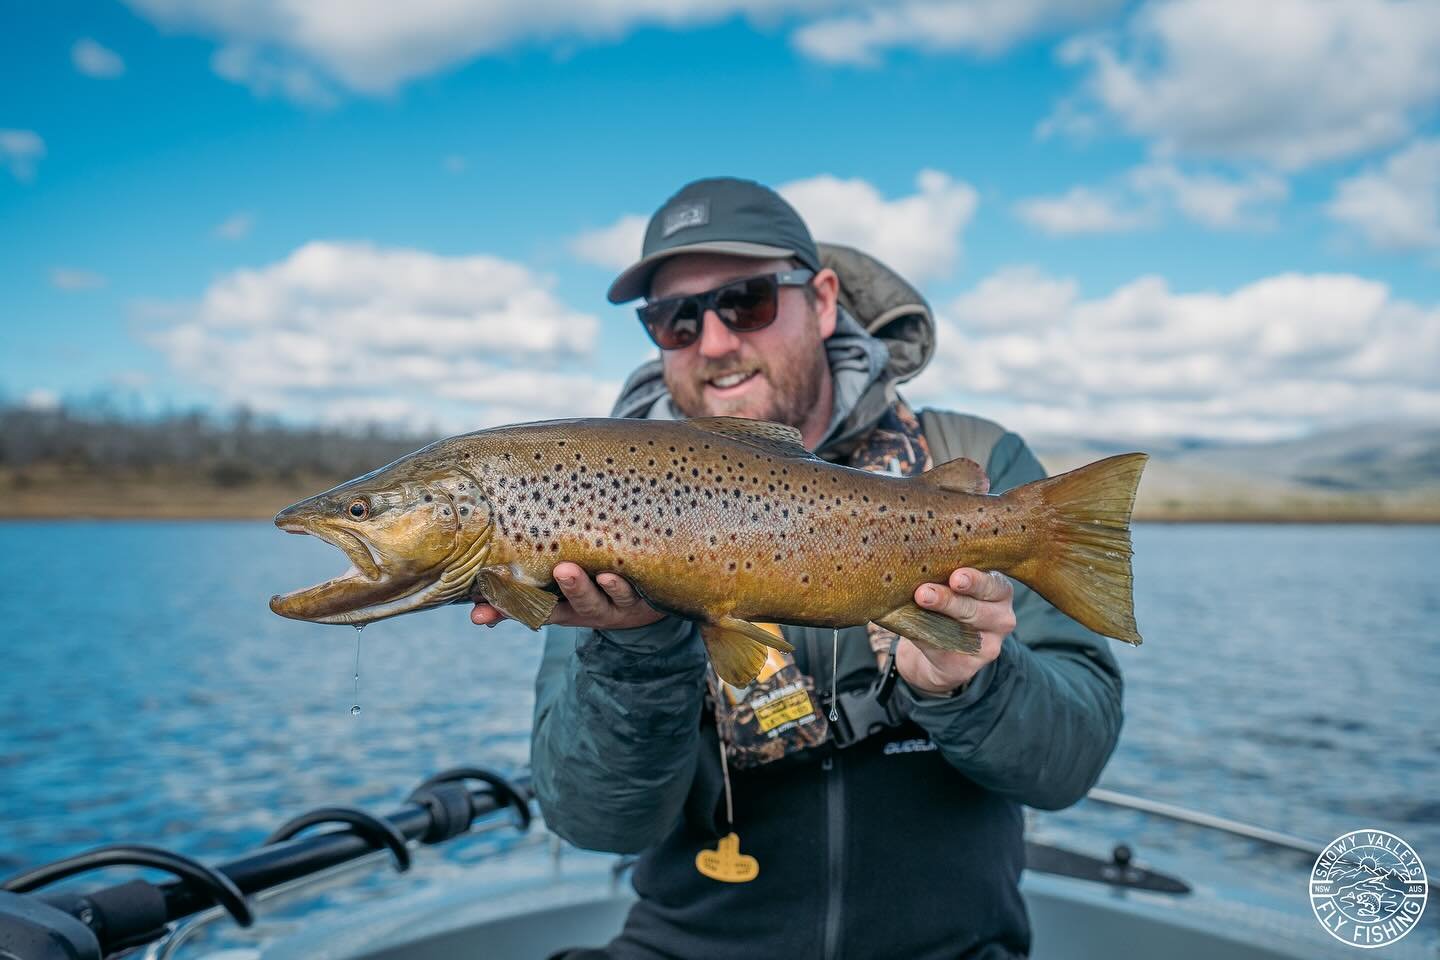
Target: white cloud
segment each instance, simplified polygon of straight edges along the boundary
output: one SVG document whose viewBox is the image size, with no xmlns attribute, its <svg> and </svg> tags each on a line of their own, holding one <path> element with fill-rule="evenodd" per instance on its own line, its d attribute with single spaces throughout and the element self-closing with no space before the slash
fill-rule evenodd
<svg viewBox="0 0 1440 960">
<path fill-rule="evenodd" d="M 327 420 L 408 419 L 413 424 L 443 423 L 457 429 L 514 419 L 605 412 L 617 386 L 585 370 L 598 332 L 597 318 L 569 309 L 549 292 L 549 281 L 518 264 L 489 256 L 444 257 L 423 251 L 313 241 L 265 268 L 234 271 L 212 283 L 198 303 L 148 336 L 181 374 L 214 387 L 226 401 Z"/>
<path fill-rule="evenodd" d="M 916 193 L 887 200 L 874 185 L 860 178 L 842 179 L 827 174 L 783 184 L 775 189 L 802 215 L 816 241 L 846 244 L 870 253 L 915 282 L 946 275 L 960 256 L 963 231 L 973 217 L 979 199 L 972 186 L 935 170 L 922 170 L 916 177 Z M 609 226 L 581 233 L 570 241 L 573 254 L 587 262 L 620 270 L 639 258 L 647 217 L 628 213 Z"/>
<path fill-rule="evenodd" d="M 1039 330 L 1052 324 L 1067 311 L 1077 297 L 1078 287 L 1074 280 L 1049 277 L 1030 265 L 1003 268 L 981 281 L 977 286 L 956 298 L 945 311 L 945 317 L 964 331 L 1008 331 Z"/>
<path fill-rule="evenodd" d="M 24 408 L 35 411 L 54 411 L 59 409 L 61 402 L 58 393 L 48 388 L 36 388 L 29 391 L 22 397 L 21 404 Z"/>
<path fill-rule="evenodd" d="M 409 80 L 531 39 L 612 39 L 639 25 L 680 26 L 717 21 L 736 15 L 774 16 L 810 9 L 853 5 L 815 0 L 492 0 L 480 4 L 461 0 L 275 0 L 127 0 L 138 12 L 166 28 L 190 30 L 217 38 L 224 45 L 215 65 L 217 72 L 264 92 L 281 94 L 305 103 L 325 102 L 335 86 L 365 94 L 388 94 Z"/>
<path fill-rule="evenodd" d="M 1123 5 L 1124 0 L 912 0 L 899 4 L 884 0 L 410 0 L 405 3 L 367 0 L 125 0 L 137 12 L 165 28 L 198 32 L 222 44 L 212 64 L 216 72 L 265 96 L 280 95 L 311 106 L 331 103 L 339 89 L 371 95 L 389 94 L 408 81 L 528 41 L 568 44 L 615 39 L 643 25 L 679 28 L 720 22 L 738 16 L 769 24 L 794 23 L 793 43 L 803 55 L 827 62 L 871 62 L 884 50 L 902 47 L 995 54 L 1031 36 L 1050 34 L 1090 21 Z"/>
<path fill-rule="evenodd" d="M 33 131 L 18 129 L 0 129 L 0 164 L 4 164 L 16 179 L 26 183 L 33 180 L 37 161 L 45 156 L 46 150 L 44 142 L 40 136 Z"/>
<path fill-rule="evenodd" d="M 73 45 L 71 51 L 72 64 L 79 73 L 96 78 L 111 78 L 123 75 L 125 71 L 125 64 L 122 58 L 114 51 L 107 48 L 90 38 L 82 38 Z"/>
<path fill-rule="evenodd" d="M 219 76 L 245 86 L 262 99 L 279 96 L 299 104 L 314 107 L 329 107 L 337 103 L 337 96 L 327 78 L 300 59 L 283 49 L 268 49 L 249 43 L 229 43 L 217 49 L 211 58 L 211 69 Z"/>
<path fill-rule="evenodd" d="M 1440 247 L 1440 139 L 1420 140 L 1391 156 L 1379 167 L 1340 182 L 1326 212 L 1333 219 L 1357 229 L 1373 247 L 1392 250 L 1412 250 Z"/>
<path fill-rule="evenodd" d="M 1017 203 L 1014 211 L 1024 222 L 1051 235 L 1067 235 L 1087 233 L 1108 233 L 1132 231 L 1146 225 L 1151 219 L 1146 211 L 1127 206 L 1126 199 L 1077 185 L 1060 196 L 1028 198 Z"/>
<path fill-rule="evenodd" d="M 254 225 L 254 217 L 247 212 L 241 211 L 234 214 L 215 226 L 212 232 L 215 237 L 230 240 L 238 240 L 248 236 Z"/>
<path fill-rule="evenodd" d="M 873 4 L 858 12 L 816 20 L 797 29 L 792 40 L 799 51 L 822 62 L 872 65 L 886 49 L 909 47 L 936 52 L 957 50 L 992 56 L 1036 34 L 1051 34 L 1098 18 L 1124 5 L 1122 0 L 931 0 L 924 2 Z"/>
<path fill-rule="evenodd" d="M 75 291 L 96 289 L 104 286 L 107 282 L 105 277 L 95 272 L 71 267 L 56 266 L 50 272 L 50 284 L 57 289 L 68 291 Z"/>
<path fill-rule="evenodd" d="M 1384 284 L 1351 275 L 1285 274 L 1269 277 L 1227 292 L 1178 293 L 1159 277 L 1141 277 L 1099 298 L 1083 299 L 1074 284 L 1025 267 L 995 274 L 940 312 L 939 354 L 908 391 L 914 400 L 970 408 L 1026 433 L 1128 439 L 1190 436 L 1223 439 L 1264 439 L 1296 434 L 1307 429 L 1398 417 L 1440 419 L 1440 303 L 1421 304 L 1396 297 Z"/>
<path fill-rule="evenodd" d="M 1051 235 L 1120 232 L 1131 231 L 1159 223 L 1163 215 L 1170 210 L 1213 229 L 1264 228 L 1272 223 L 1263 209 L 1288 197 L 1288 183 L 1272 174 L 1257 170 L 1235 178 L 1205 172 L 1187 171 L 1173 163 L 1156 161 L 1136 166 L 1101 189 L 1077 185 L 1061 196 L 1028 198 L 1019 202 L 1014 211 L 1022 220 Z"/>
<path fill-rule="evenodd" d="M 570 250 L 580 261 L 621 271 L 639 258 L 648 221 L 646 216 L 636 214 L 626 214 L 609 226 L 585 231 L 570 240 Z"/>
<path fill-rule="evenodd" d="M 1270 222 L 1255 209 L 1288 198 L 1288 185 L 1282 178 L 1263 172 L 1253 172 L 1236 180 L 1212 174 L 1184 172 L 1173 163 L 1155 162 L 1139 166 L 1130 172 L 1129 179 L 1135 189 L 1168 203 L 1189 219 L 1213 228 L 1230 229 L 1267 226 Z"/>
<path fill-rule="evenodd" d="M 914 282 L 945 276 L 960 256 L 962 234 L 978 206 L 978 195 L 972 186 L 936 170 L 923 170 L 916 176 L 916 193 L 888 200 L 871 184 L 860 178 L 844 179 L 823 175 L 782 185 L 777 191 L 799 211 L 817 241 L 851 245 L 878 258 Z"/>
<path fill-rule="evenodd" d="M 1062 59 L 1089 68 L 1082 97 L 1062 103 L 1054 120 L 1042 125 L 1042 131 L 1073 126 L 1085 102 L 1117 121 L 1128 132 L 1150 139 L 1162 156 L 1187 155 L 1261 160 L 1282 169 L 1294 170 L 1380 148 L 1405 138 L 1440 95 L 1440 5 L 1410 0 L 1269 0 L 1259 7 L 1250 0 L 1163 0 L 1141 6 L 1117 34 L 1075 38 L 1063 48 Z"/>
</svg>

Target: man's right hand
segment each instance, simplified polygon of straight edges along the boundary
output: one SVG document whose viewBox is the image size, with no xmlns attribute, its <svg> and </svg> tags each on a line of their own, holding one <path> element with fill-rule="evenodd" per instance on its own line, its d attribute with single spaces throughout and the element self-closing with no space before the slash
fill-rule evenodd
<svg viewBox="0 0 1440 960">
<path fill-rule="evenodd" d="M 663 615 L 648 605 L 625 579 L 613 573 L 601 573 L 594 581 L 577 563 L 563 562 L 554 567 L 552 574 L 565 599 L 555 606 L 547 622 L 551 624 L 582 627 L 599 630 L 614 630 L 645 626 L 662 619 Z M 489 603 L 477 603 L 471 613 L 471 621 L 478 625 L 493 626 L 507 616 Z"/>
</svg>

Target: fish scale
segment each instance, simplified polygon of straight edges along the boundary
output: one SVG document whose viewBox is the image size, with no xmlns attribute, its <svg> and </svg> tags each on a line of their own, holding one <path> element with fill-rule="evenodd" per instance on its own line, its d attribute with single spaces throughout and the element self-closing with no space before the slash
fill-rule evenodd
<svg viewBox="0 0 1440 960">
<path fill-rule="evenodd" d="M 993 497 L 986 494 L 983 472 L 970 461 L 956 461 L 914 477 L 894 477 L 827 463 L 805 449 L 796 430 L 776 424 L 725 417 L 686 421 L 572 420 L 502 427 L 440 441 L 389 466 L 282 511 L 278 526 L 325 537 L 355 555 L 340 532 L 364 543 L 385 575 L 383 557 L 397 556 L 397 567 L 440 572 L 415 578 L 377 605 L 373 584 L 353 584 L 356 603 L 347 608 L 337 581 L 271 601 L 278 613 L 301 618 L 356 623 L 443 603 L 482 599 L 534 628 L 544 623 L 557 598 L 551 570 L 562 560 L 576 563 L 592 575 L 609 571 L 627 578 L 654 607 L 699 622 L 712 659 L 728 680 L 748 679 L 764 660 L 764 646 L 784 645 L 751 620 L 833 628 L 873 621 L 917 640 L 952 650 L 977 651 L 979 637 L 963 625 L 914 605 L 915 588 L 963 566 L 1000 570 L 1026 583 L 1088 627 L 1138 643 L 1133 619 L 1128 522 L 1144 454 L 1123 455 Z M 379 533 L 391 527 L 432 551 L 429 558 L 407 555 Z M 441 545 L 433 533 L 447 524 L 454 529 Z M 364 519 L 346 512 L 364 502 Z"/>
</svg>

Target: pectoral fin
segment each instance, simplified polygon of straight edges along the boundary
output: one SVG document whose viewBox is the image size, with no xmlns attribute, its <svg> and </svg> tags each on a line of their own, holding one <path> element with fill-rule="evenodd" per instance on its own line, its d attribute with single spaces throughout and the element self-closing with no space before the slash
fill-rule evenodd
<svg viewBox="0 0 1440 960">
<path fill-rule="evenodd" d="M 496 607 L 508 616 L 535 630 L 546 622 L 559 599 L 556 595 L 543 589 L 517 580 L 507 567 L 490 567 L 480 571 L 477 577 L 477 587 L 487 602 Z"/>
<path fill-rule="evenodd" d="M 874 622 L 880 626 L 916 641 L 924 642 L 941 649 L 974 655 L 980 653 L 980 637 L 977 631 L 949 617 L 922 609 L 913 603 L 908 603 Z"/>
<path fill-rule="evenodd" d="M 728 617 L 723 617 L 715 622 L 701 624 L 700 631 L 712 664 L 720 678 L 733 686 L 744 687 L 753 682 L 767 662 L 767 646 L 790 653 L 794 648 L 787 642 L 749 622 Z"/>
</svg>

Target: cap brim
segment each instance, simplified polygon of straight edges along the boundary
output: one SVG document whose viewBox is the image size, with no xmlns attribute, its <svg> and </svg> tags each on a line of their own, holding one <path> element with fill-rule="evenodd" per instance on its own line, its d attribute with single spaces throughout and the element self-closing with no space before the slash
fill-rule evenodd
<svg viewBox="0 0 1440 960">
<path fill-rule="evenodd" d="M 651 276 L 664 260 L 678 255 L 702 253 L 720 254 L 761 259 L 777 259 L 795 257 L 797 252 L 788 248 L 738 241 L 709 241 L 663 249 L 645 257 L 621 273 L 612 284 L 607 295 L 609 302 L 619 304 L 644 296 L 648 291 Z"/>
</svg>

